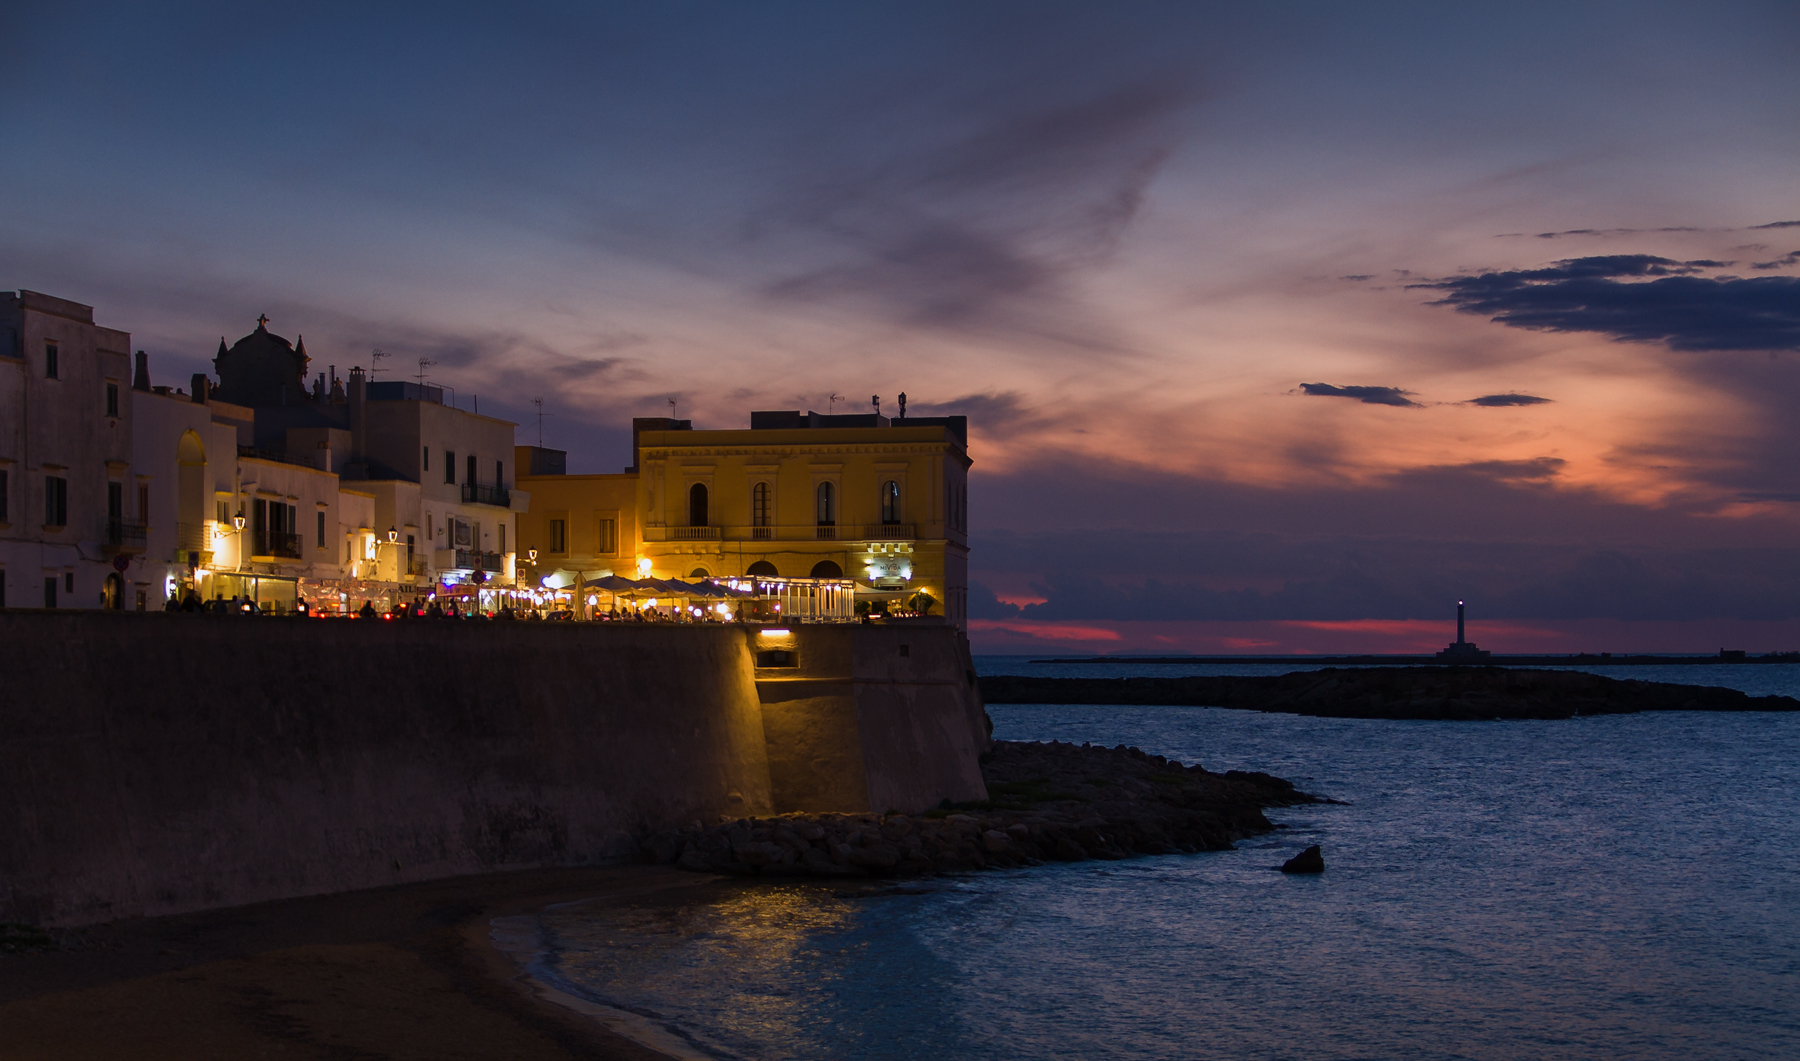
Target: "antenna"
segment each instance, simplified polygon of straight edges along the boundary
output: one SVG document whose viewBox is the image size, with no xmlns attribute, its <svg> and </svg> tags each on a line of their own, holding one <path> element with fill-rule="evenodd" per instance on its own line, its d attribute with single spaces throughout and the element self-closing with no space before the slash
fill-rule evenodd
<svg viewBox="0 0 1800 1061">
<path fill-rule="evenodd" d="M 835 402 L 846 399 L 842 396 L 833 392 L 829 395 L 828 402 L 828 414 L 834 412 Z"/>
<path fill-rule="evenodd" d="M 898 398 L 899 418 L 904 419 L 906 414 L 907 396 L 905 392 L 900 392 Z"/>
<path fill-rule="evenodd" d="M 871 395 L 871 401 L 875 414 L 879 417 L 881 398 L 877 395 Z"/>
<path fill-rule="evenodd" d="M 379 364 L 381 360 L 391 357 L 390 353 L 384 351 L 379 348 L 373 348 L 371 358 L 370 380 L 373 381 L 379 369 Z"/>
<path fill-rule="evenodd" d="M 417 378 L 421 387 L 427 375 L 427 369 L 439 363 L 435 360 L 425 357 L 418 358 L 418 369 Z"/>
<path fill-rule="evenodd" d="M 678 406 L 678 401 L 676 397 L 672 396 L 666 399 L 671 411 L 670 416 L 671 420 L 676 419 L 676 413 Z"/>
<path fill-rule="evenodd" d="M 543 448 L 543 420 L 546 415 L 543 410 L 544 400 L 541 396 L 530 399 L 530 403 L 536 407 L 536 412 L 538 427 L 538 447 Z"/>
</svg>

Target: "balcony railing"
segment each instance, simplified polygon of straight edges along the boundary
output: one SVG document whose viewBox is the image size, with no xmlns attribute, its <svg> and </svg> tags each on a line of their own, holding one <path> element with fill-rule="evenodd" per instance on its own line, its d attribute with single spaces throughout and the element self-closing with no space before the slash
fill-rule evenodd
<svg viewBox="0 0 1800 1061">
<path fill-rule="evenodd" d="M 269 532 L 264 534 L 258 544 L 257 555 L 270 556 L 289 559 L 299 559 L 303 557 L 301 536 L 296 534 Z"/>
<path fill-rule="evenodd" d="M 911 540 L 917 537 L 917 526 L 909 523 L 878 523 L 874 524 L 828 524 L 686 527 L 645 527 L 644 532 L 645 541 L 710 541 L 715 540 L 738 541 L 894 541 Z"/>
<path fill-rule="evenodd" d="M 306 467 L 314 467 L 310 461 L 288 455 L 285 450 L 268 449 L 239 444 L 237 448 L 239 457 L 264 460 Z"/>
<path fill-rule="evenodd" d="M 462 500 L 466 503 L 482 504 L 506 508 L 511 508 L 510 491 L 503 487 L 489 487 L 471 483 L 464 483 L 462 490 Z"/>
<path fill-rule="evenodd" d="M 108 520 L 108 544 L 120 548 L 141 550 L 145 548 L 147 535 L 147 527 L 144 523 L 121 520 Z"/>
<path fill-rule="evenodd" d="M 503 567 L 501 554 L 494 552 L 486 552 L 473 550 L 457 549 L 455 564 L 458 569 L 482 570 L 489 572 L 500 572 Z"/>
</svg>

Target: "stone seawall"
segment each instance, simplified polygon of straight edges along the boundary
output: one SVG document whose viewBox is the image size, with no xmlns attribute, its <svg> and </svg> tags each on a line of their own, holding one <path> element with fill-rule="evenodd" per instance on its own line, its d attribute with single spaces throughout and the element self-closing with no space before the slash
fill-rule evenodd
<svg viewBox="0 0 1800 1061">
<path fill-rule="evenodd" d="M 71 925 L 520 867 L 577 864 L 632 854 L 639 837 L 656 830 L 780 810 L 909 810 L 985 796 L 975 758 L 987 745 L 966 642 L 953 627 L 795 627 L 784 637 L 793 666 L 763 668 L 769 638 L 748 627 L 423 621 L 391 622 L 15 611 L 0 614 L 0 919 Z M 802 676 L 813 686 L 810 724 L 767 708 L 767 689 Z M 835 733 L 835 745 L 816 747 L 819 732 Z"/>
</svg>

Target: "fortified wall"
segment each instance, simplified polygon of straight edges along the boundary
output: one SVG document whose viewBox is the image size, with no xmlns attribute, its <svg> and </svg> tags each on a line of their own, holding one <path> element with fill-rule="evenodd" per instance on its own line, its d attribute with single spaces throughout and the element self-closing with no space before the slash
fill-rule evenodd
<svg viewBox="0 0 1800 1061">
<path fill-rule="evenodd" d="M 20 611 L 0 614 L 0 919 L 69 925 L 238 904 L 504 869 L 588 863 L 631 854 L 638 835 L 699 820 L 794 811 L 920 811 L 942 801 L 986 798 L 977 760 L 989 743 L 966 638 L 951 625 L 795 626 L 783 633 L 742 626 L 256 619 L 206 615 Z"/>
</svg>

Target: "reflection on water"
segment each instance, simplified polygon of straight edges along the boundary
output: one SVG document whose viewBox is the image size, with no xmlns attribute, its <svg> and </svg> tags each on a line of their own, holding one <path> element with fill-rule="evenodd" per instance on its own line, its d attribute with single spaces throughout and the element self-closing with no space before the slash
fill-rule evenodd
<svg viewBox="0 0 1800 1061">
<path fill-rule="evenodd" d="M 998 736 L 1134 744 L 1214 768 L 1263 768 L 1352 803 L 1271 811 L 1290 828 L 1228 852 L 1044 867 L 936 881 L 898 890 L 722 884 L 668 906 L 580 906 L 545 915 L 555 948 L 542 969 L 579 993 L 655 1013 L 719 1056 L 750 1058 L 1510 1058 L 1800 1058 L 1800 715 L 1678 713 L 1519 723 L 1439 723 L 1322 719 L 1198 708 L 997 705 Z M 1308 843 L 1322 843 L 1330 869 L 1321 878 L 1285 878 L 1272 867 Z"/>
</svg>

